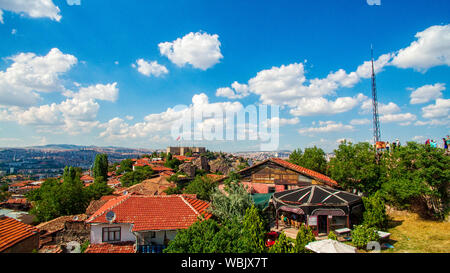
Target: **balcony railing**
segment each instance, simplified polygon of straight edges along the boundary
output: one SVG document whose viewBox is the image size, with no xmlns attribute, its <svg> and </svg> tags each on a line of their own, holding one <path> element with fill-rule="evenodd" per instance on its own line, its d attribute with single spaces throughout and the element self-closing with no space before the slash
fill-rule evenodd
<svg viewBox="0 0 450 273">
<path fill-rule="evenodd" d="M 138 248 L 138 252 L 141 253 L 162 253 L 166 246 L 162 245 L 140 245 Z"/>
</svg>

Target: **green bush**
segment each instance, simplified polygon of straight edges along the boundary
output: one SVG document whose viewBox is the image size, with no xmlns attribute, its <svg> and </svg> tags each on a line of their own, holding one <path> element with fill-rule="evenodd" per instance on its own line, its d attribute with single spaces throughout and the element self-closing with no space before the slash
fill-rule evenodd
<svg viewBox="0 0 450 273">
<path fill-rule="evenodd" d="M 370 241 L 377 241 L 379 240 L 379 236 L 375 228 L 366 226 L 364 225 L 357 225 L 359 226 L 355 226 L 354 230 L 351 232 L 353 245 L 358 248 L 362 248 L 366 246 Z"/>
<path fill-rule="evenodd" d="M 303 223 L 298 232 L 296 237 L 295 252 L 298 253 L 304 253 L 311 252 L 305 248 L 306 245 L 311 242 L 315 241 L 315 237 L 310 227 L 306 227 Z"/>
<path fill-rule="evenodd" d="M 328 239 L 334 240 L 338 240 L 338 238 L 336 234 L 332 231 L 330 231 L 330 233 L 328 235 Z"/>
<path fill-rule="evenodd" d="M 363 214 L 363 224 L 369 227 L 373 227 L 382 229 L 382 228 L 386 227 L 388 217 L 386 213 L 385 204 L 379 192 L 371 196 L 367 197 L 363 197 L 362 199 L 364 203 L 365 210 Z"/>
</svg>

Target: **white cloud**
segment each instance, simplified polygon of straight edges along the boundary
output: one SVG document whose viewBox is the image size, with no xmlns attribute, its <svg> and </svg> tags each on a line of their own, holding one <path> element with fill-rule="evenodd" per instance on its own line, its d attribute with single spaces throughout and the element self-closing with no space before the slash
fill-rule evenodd
<svg viewBox="0 0 450 273">
<path fill-rule="evenodd" d="M 81 5 L 81 0 L 68 0 L 66 1 L 68 5 L 72 6 L 73 5 Z"/>
<path fill-rule="evenodd" d="M 425 71 L 430 68 L 436 66 L 445 65 L 450 66 L 450 24 L 446 25 L 438 25 L 432 26 L 423 31 L 416 34 L 417 41 L 412 42 L 407 48 L 401 49 L 393 59 L 392 64 L 397 67 L 404 68 L 413 68 L 419 71 Z"/>
<path fill-rule="evenodd" d="M 45 56 L 37 56 L 33 53 L 21 53 L 15 56 L 6 59 L 14 61 L 5 71 L 0 71 L 0 100 L 2 105 L 17 105 L 21 106 L 34 104 L 39 101 L 40 97 L 39 92 L 43 92 L 64 91 L 64 87 L 61 83 L 59 76 L 63 73 L 67 72 L 71 67 L 77 63 L 77 58 L 69 54 L 63 54 L 58 48 L 54 48 Z"/>
<path fill-rule="evenodd" d="M 381 115 L 388 114 L 392 114 L 400 111 L 400 107 L 396 104 L 392 102 L 387 103 L 389 104 L 378 103 L 378 113 Z M 372 107 L 373 109 L 372 100 L 370 99 L 366 99 L 368 100 L 363 101 L 362 106 L 361 104 L 362 113 L 365 114 L 372 113 Z"/>
<path fill-rule="evenodd" d="M 216 96 L 221 97 L 226 97 L 230 99 L 240 99 L 246 97 L 250 94 L 248 85 L 246 84 L 241 84 L 236 81 L 232 84 L 232 88 L 227 87 L 223 88 L 218 88 L 216 92 Z"/>
<path fill-rule="evenodd" d="M 363 125 L 370 124 L 371 121 L 368 119 L 354 119 L 350 121 L 350 124 L 353 125 Z"/>
<path fill-rule="evenodd" d="M 155 61 L 148 62 L 143 59 L 138 59 L 136 62 L 137 66 L 137 70 L 142 74 L 146 76 L 150 76 L 152 75 L 156 77 L 169 73 L 168 69 L 164 66 L 159 64 Z M 132 67 L 136 68 L 136 64 Z"/>
<path fill-rule="evenodd" d="M 220 50 L 220 42 L 217 34 L 211 35 L 207 33 L 199 33 L 201 32 L 194 33 L 192 32 L 172 42 L 165 42 L 158 45 L 161 54 L 168 57 L 172 62 L 181 67 L 187 64 L 191 64 L 195 68 L 205 70 L 217 64 L 223 57 Z"/>
<path fill-rule="evenodd" d="M 437 99 L 435 103 L 422 108 L 423 115 L 421 115 L 425 118 L 431 119 L 438 118 L 449 118 L 450 110 L 450 99 Z"/>
<path fill-rule="evenodd" d="M 433 119 L 425 121 L 416 121 L 414 124 L 414 125 L 419 126 L 426 126 L 424 125 L 433 126 L 437 126 L 450 125 L 450 119 L 448 118 L 446 119 Z"/>
<path fill-rule="evenodd" d="M 35 0 L 31 1 L 23 0 L 0 0 L 0 22 L 4 23 L 2 15 L 3 15 L 2 10 L 8 11 L 16 13 L 25 14 L 33 18 L 49 18 L 59 22 L 62 17 L 59 13 L 60 9 L 54 4 L 52 0 Z"/>
<path fill-rule="evenodd" d="M 363 94 L 359 94 L 354 97 L 339 97 L 334 101 L 330 101 L 322 97 L 314 97 L 310 98 L 304 97 L 296 100 L 296 107 L 291 109 L 290 113 L 295 116 L 301 116 L 324 115 L 332 115 L 345 112 L 350 110 L 357 106 L 365 97 Z"/>
<path fill-rule="evenodd" d="M 354 127 L 350 125 L 345 125 L 341 123 L 337 123 L 334 121 L 325 121 L 327 122 L 320 121 L 319 123 L 319 127 L 315 127 L 305 128 L 300 129 L 297 131 L 301 134 L 312 134 L 323 133 L 336 132 L 353 131 Z"/>
<path fill-rule="evenodd" d="M 13 35 L 17 34 L 17 30 L 16 29 L 12 29 L 11 34 Z"/>
<path fill-rule="evenodd" d="M 446 88 L 445 89 L 445 84 L 441 83 L 437 83 L 433 85 L 425 85 L 416 89 L 409 88 L 412 92 L 410 96 L 411 100 L 410 101 L 411 104 L 416 104 L 425 103 L 432 100 L 442 97 L 442 93 Z"/>
<path fill-rule="evenodd" d="M 210 103 L 206 94 L 203 93 L 197 94 L 192 97 L 192 103 L 189 107 L 179 108 L 180 107 L 168 108 L 165 112 L 150 114 L 145 117 L 143 122 L 133 124 L 129 124 L 122 119 L 117 117 L 99 126 L 105 130 L 100 133 L 100 137 L 110 140 L 139 139 L 146 139 L 158 136 L 162 139 L 167 139 L 170 135 L 172 126 L 184 118 L 189 112 L 194 111 L 200 113 L 213 113 L 217 111 L 224 113 L 227 111 L 236 113 L 242 110 L 243 108 L 242 104 L 238 102 L 226 102 Z M 203 121 L 195 125 L 194 131 L 200 131 L 201 129 L 211 125 L 223 124 L 223 120 L 213 116 L 209 117 L 203 117 Z M 164 137 L 160 134 L 167 135 Z"/>
<path fill-rule="evenodd" d="M 14 106 L 6 109 L 0 109 L 0 114 L 4 115 L 3 120 L 12 121 L 16 121 L 22 125 L 31 125 L 36 127 L 42 132 L 56 133 L 61 132 L 67 132 L 74 135 L 81 133 L 87 133 L 100 124 L 96 119 L 100 106 L 96 100 L 110 101 L 114 102 L 117 98 L 118 90 L 116 86 L 117 83 L 103 85 L 99 84 L 82 88 L 76 93 L 71 92 L 65 95 L 70 97 L 58 104 L 54 103 L 47 105 L 42 105 L 38 107 L 33 106 L 26 109 Z"/>
<path fill-rule="evenodd" d="M 403 114 L 387 114 L 380 116 L 380 122 L 386 123 L 399 122 L 403 122 L 403 125 L 408 125 L 410 124 L 404 122 L 408 122 L 416 120 L 416 115 L 409 113 L 405 113 Z"/>
</svg>

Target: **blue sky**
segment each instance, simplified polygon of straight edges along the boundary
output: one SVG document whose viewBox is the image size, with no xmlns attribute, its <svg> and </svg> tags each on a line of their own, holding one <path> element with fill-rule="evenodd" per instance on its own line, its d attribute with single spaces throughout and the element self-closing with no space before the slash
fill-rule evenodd
<svg viewBox="0 0 450 273">
<path fill-rule="evenodd" d="M 55 143 L 156 148 L 179 144 L 171 135 L 170 126 L 181 113 L 172 111 L 176 105 L 186 105 L 193 109 L 240 109 L 249 105 L 270 104 L 280 105 L 280 130 L 279 149 L 305 148 L 316 145 L 331 153 L 342 138 L 355 142 L 372 140 L 370 63 L 370 44 L 374 46 L 382 140 L 392 141 L 398 138 L 403 142 L 413 140 L 422 142 L 429 138 L 438 140 L 449 134 L 450 120 L 449 76 L 450 48 L 449 2 L 445 1 L 380 1 L 381 5 L 368 5 L 366 0 L 338 1 L 180 1 L 94 1 L 36 0 L 33 5 L 22 5 L 22 1 L 0 0 L 0 147 L 26 146 Z M 259 150 L 259 141 L 196 141 L 212 150 L 232 151 Z M 188 140 L 180 144 L 192 144 Z"/>
</svg>

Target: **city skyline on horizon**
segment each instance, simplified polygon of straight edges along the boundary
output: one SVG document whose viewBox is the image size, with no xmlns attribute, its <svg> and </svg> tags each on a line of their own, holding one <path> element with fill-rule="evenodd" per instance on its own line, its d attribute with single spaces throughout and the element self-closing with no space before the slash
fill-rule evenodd
<svg viewBox="0 0 450 273">
<path fill-rule="evenodd" d="M 439 145 L 450 129 L 450 99 L 448 95 L 450 64 L 450 28 L 447 1 L 399 1 L 392 4 L 382 0 L 380 5 L 369 5 L 366 0 L 337 3 L 333 1 L 318 3 L 307 1 L 293 3 L 261 1 L 257 6 L 241 2 L 213 3 L 202 1 L 166 3 L 143 3 L 136 1 L 122 3 L 52 0 L 48 6 L 39 1 L 33 8 L 19 4 L 0 4 L 0 35 L 4 41 L 0 46 L 0 147 L 20 147 L 62 143 L 86 146 L 158 149 L 162 147 L 192 144 L 226 152 L 257 151 L 261 142 L 252 140 L 238 141 L 177 141 L 171 133 L 171 126 L 185 114 L 175 107 L 184 104 L 187 109 L 205 111 L 216 109 L 223 111 L 240 111 L 250 105 L 280 105 L 280 134 L 278 151 L 317 146 L 330 154 L 343 138 L 354 143 L 372 141 L 371 77 L 370 48 L 373 43 L 382 140 L 391 142 L 398 138 L 402 143 L 435 139 Z M 214 118 L 207 118 L 204 123 L 215 123 Z"/>
</svg>

